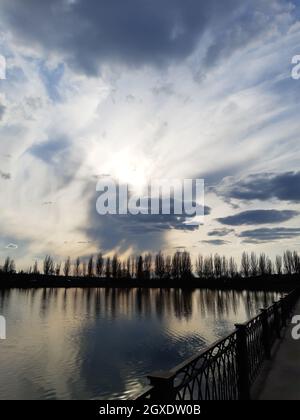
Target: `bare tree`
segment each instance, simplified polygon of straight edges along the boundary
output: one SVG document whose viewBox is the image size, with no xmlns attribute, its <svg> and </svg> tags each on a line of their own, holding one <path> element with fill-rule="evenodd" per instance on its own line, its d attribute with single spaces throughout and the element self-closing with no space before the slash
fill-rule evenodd
<svg viewBox="0 0 300 420">
<path fill-rule="evenodd" d="M 273 273 L 273 265 L 272 261 L 268 256 L 267 260 L 267 264 L 266 269 L 268 275 L 272 275 Z"/>
<path fill-rule="evenodd" d="M 4 265 L 2 269 L 3 272 L 8 274 L 12 274 L 16 272 L 16 269 L 14 260 L 9 257 L 8 256 L 5 260 Z"/>
<path fill-rule="evenodd" d="M 267 267 L 266 259 L 266 255 L 263 253 L 261 253 L 259 257 L 259 274 L 262 276 L 266 275 Z"/>
<path fill-rule="evenodd" d="M 222 277 L 228 278 L 229 272 L 229 267 L 227 259 L 224 255 L 222 258 L 222 269 L 221 267 L 222 274 L 221 272 Z"/>
<path fill-rule="evenodd" d="M 293 272 L 297 274 L 299 274 L 300 272 L 300 258 L 296 250 L 295 252 L 294 250 L 293 255 Z"/>
<path fill-rule="evenodd" d="M 44 258 L 43 269 L 44 275 L 52 275 L 54 271 L 54 263 L 50 255 L 46 255 L 45 260 Z"/>
<path fill-rule="evenodd" d="M 165 261 L 164 256 L 160 250 L 156 255 L 155 258 L 155 275 L 160 279 L 162 279 L 164 277 L 165 273 Z"/>
<path fill-rule="evenodd" d="M 251 252 L 250 261 L 250 270 L 251 276 L 256 277 L 258 274 L 258 260 L 256 254 L 253 252 Z"/>
<path fill-rule="evenodd" d="M 112 261 L 112 276 L 115 280 L 117 278 L 118 268 L 119 263 L 118 256 L 117 254 L 114 254 Z"/>
<path fill-rule="evenodd" d="M 168 255 L 167 257 L 166 255 L 165 262 L 165 277 L 168 279 L 170 279 L 172 274 L 172 259 L 170 255 Z"/>
<path fill-rule="evenodd" d="M 220 278 L 222 273 L 222 266 L 221 257 L 217 254 L 215 254 L 214 257 L 214 273 L 216 278 Z"/>
<path fill-rule="evenodd" d="M 214 276 L 214 272 L 213 259 L 212 255 L 205 257 L 204 262 L 204 271 L 203 273 L 205 278 L 213 278 Z"/>
<path fill-rule="evenodd" d="M 250 261 L 248 253 L 244 252 L 242 253 L 241 264 L 241 272 L 242 276 L 246 278 L 249 277 L 250 269 Z"/>
<path fill-rule="evenodd" d="M 151 253 L 147 253 L 144 258 L 144 275 L 146 279 L 150 279 L 151 278 L 152 266 L 152 257 Z"/>
<path fill-rule="evenodd" d="M 127 265 L 125 261 L 123 260 L 122 264 L 121 275 L 122 278 L 128 278 L 127 269 Z"/>
<path fill-rule="evenodd" d="M 126 277 L 130 278 L 131 276 L 132 278 L 131 267 L 131 258 L 129 255 L 126 262 Z"/>
<path fill-rule="evenodd" d="M 283 262 L 286 274 L 291 275 L 293 272 L 293 255 L 291 251 L 288 250 L 284 252 L 283 258 Z"/>
<path fill-rule="evenodd" d="M 12 258 L 10 261 L 9 269 L 9 273 L 14 274 L 12 273 L 16 273 L 16 267 L 15 262 Z"/>
<path fill-rule="evenodd" d="M 60 276 L 61 268 L 61 263 L 59 262 L 60 263 L 56 263 L 55 270 L 55 274 L 56 276 Z"/>
<path fill-rule="evenodd" d="M 277 255 L 275 260 L 276 270 L 277 275 L 282 275 L 282 256 L 278 255 Z"/>
<path fill-rule="evenodd" d="M 104 262 L 103 257 L 101 252 L 97 255 L 96 266 L 96 273 L 98 277 L 101 277 L 103 273 L 104 266 Z"/>
<path fill-rule="evenodd" d="M 79 257 L 77 257 L 75 262 L 74 269 L 74 274 L 77 278 L 78 277 L 81 275 L 81 271 L 80 268 L 81 262 Z"/>
<path fill-rule="evenodd" d="M 63 271 L 65 276 L 68 277 L 70 273 L 71 266 L 71 262 L 70 257 L 69 257 L 65 260 L 64 265 Z"/>
<path fill-rule="evenodd" d="M 107 279 L 108 277 L 108 280 L 111 276 L 111 262 L 110 257 L 107 257 L 106 260 L 105 271 L 105 275 Z"/>
<path fill-rule="evenodd" d="M 139 256 L 136 261 L 136 273 L 137 279 L 143 279 L 144 269 L 143 271 L 144 266 L 143 257 L 141 256 Z"/>
<path fill-rule="evenodd" d="M 172 277 L 176 279 L 177 281 L 180 277 L 181 273 L 181 254 L 178 250 L 174 255 L 172 259 Z"/>
<path fill-rule="evenodd" d="M 181 267 L 180 265 L 181 271 L 181 277 L 184 278 L 190 278 L 192 275 L 192 265 L 191 258 L 189 252 L 185 251 L 181 254 Z"/>
<path fill-rule="evenodd" d="M 136 276 L 136 267 L 135 258 L 133 255 L 131 258 L 131 269 L 130 273 L 132 279 L 133 278 Z"/>
<path fill-rule="evenodd" d="M 237 265 L 233 257 L 230 257 L 229 262 L 229 274 L 231 278 L 234 278 L 237 274 Z"/>
<path fill-rule="evenodd" d="M 87 266 L 86 261 L 83 261 L 82 264 L 82 276 L 85 277 L 86 277 L 87 273 Z"/>
<path fill-rule="evenodd" d="M 117 265 L 117 277 L 118 279 L 122 278 L 122 265 L 120 260 L 118 258 Z"/>
<path fill-rule="evenodd" d="M 33 267 L 33 274 L 38 275 L 39 274 L 38 263 L 36 260 Z"/>
<path fill-rule="evenodd" d="M 94 273 L 94 266 L 93 255 L 91 255 L 88 262 L 88 277 L 93 277 Z"/>
<path fill-rule="evenodd" d="M 199 278 L 201 278 L 203 277 L 204 267 L 204 260 L 202 255 L 198 255 L 197 259 L 196 260 L 196 273 Z"/>
</svg>

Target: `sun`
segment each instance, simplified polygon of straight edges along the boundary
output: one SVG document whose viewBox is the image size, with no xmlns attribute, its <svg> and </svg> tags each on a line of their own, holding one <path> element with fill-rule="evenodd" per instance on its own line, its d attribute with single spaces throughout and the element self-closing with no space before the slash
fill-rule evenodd
<svg viewBox="0 0 300 420">
<path fill-rule="evenodd" d="M 149 182 L 150 174 L 150 164 L 148 160 L 144 157 L 139 156 L 133 157 L 126 153 L 120 153 L 119 155 L 115 156 L 112 163 L 112 167 L 111 171 L 113 175 L 118 181 L 120 183 L 128 185 L 130 189 L 136 192 L 144 189 Z"/>
</svg>

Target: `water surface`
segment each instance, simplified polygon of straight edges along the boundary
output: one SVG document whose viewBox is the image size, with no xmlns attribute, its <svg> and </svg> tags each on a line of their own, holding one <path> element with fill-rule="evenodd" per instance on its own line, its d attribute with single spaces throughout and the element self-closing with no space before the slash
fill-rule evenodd
<svg viewBox="0 0 300 420">
<path fill-rule="evenodd" d="M 7 340 L 0 340 L 0 399 L 99 399 L 130 398 L 140 390 L 145 382 L 145 375 L 154 370 L 171 368 L 207 345 L 232 331 L 236 322 L 243 322 L 257 313 L 258 309 L 278 299 L 281 295 L 271 292 L 249 292 L 200 290 L 186 291 L 175 289 L 34 289 L 22 290 L 16 289 L 0 291 L 0 315 L 6 316 L 7 326 Z"/>
</svg>

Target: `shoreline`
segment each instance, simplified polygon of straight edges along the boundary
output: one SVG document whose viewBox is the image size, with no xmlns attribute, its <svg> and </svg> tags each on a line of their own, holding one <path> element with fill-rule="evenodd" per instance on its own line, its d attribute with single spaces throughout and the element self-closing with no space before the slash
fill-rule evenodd
<svg viewBox="0 0 300 420">
<path fill-rule="evenodd" d="M 227 290 L 231 289 L 238 290 L 246 290 L 279 291 L 287 292 L 295 288 L 300 287 L 300 279 L 299 275 L 284 275 L 280 276 L 276 275 L 261 277 L 251 277 L 247 278 L 238 277 L 234 279 L 229 278 L 215 279 L 205 279 L 195 278 L 177 280 L 173 279 L 114 279 L 91 277 L 93 278 L 54 276 L 19 274 L 0 274 L 0 289 L 8 289 L 17 288 L 21 289 L 42 288 L 175 288 L 189 290 L 202 288 L 216 290 Z"/>
</svg>

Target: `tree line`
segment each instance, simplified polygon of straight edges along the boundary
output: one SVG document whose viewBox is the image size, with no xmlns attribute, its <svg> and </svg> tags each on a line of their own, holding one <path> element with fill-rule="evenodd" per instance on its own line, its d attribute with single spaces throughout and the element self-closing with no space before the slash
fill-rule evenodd
<svg viewBox="0 0 300 420">
<path fill-rule="evenodd" d="M 63 263 L 55 261 L 50 255 L 46 255 L 40 268 L 37 261 L 26 271 L 17 272 L 14 260 L 8 257 L 0 268 L 0 273 L 7 274 L 20 274 L 73 277 L 94 277 L 110 279 L 138 279 L 147 280 L 152 278 L 163 279 L 186 279 L 194 277 L 205 279 L 235 278 L 240 277 L 247 278 L 260 276 L 300 274 L 300 257 L 297 251 L 286 250 L 282 255 L 277 255 L 274 262 L 264 253 L 259 254 L 242 252 L 239 266 L 233 257 L 228 258 L 217 254 L 206 256 L 198 255 L 193 265 L 189 251 L 176 251 L 173 256 L 166 255 L 160 251 L 155 255 L 148 253 L 136 257 L 132 256 L 122 260 L 116 253 L 113 257 L 104 257 L 100 251 L 96 256 L 92 255 L 87 259 L 78 257 L 73 261 L 68 256 Z"/>
</svg>

